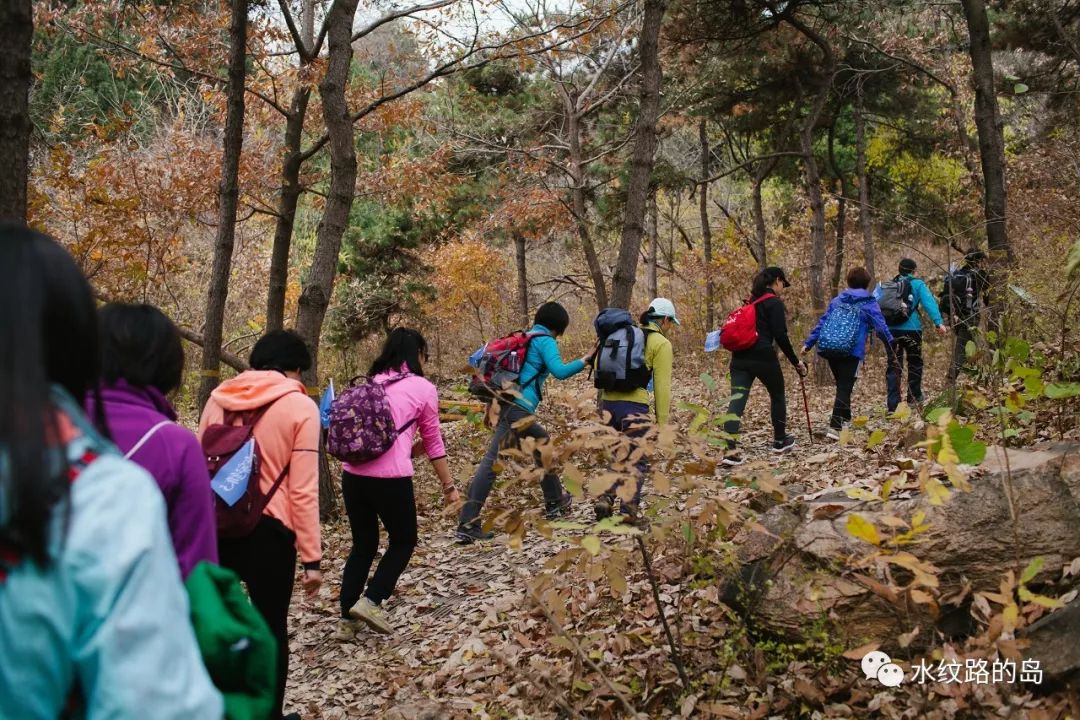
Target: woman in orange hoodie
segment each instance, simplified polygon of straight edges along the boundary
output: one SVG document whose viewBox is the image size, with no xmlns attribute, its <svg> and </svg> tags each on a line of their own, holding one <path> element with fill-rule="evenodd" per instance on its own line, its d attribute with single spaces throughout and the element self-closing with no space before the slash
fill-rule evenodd
<svg viewBox="0 0 1080 720">
<path fill-rule="evenodd" d="M 218 546 L 221 565 L 235 571 L 247 585 L 253 603 L 266 620 L 278 643 L 278 683 L 275 719 L 281 717 L 288 666 L 287 616 L 295 578 L 297 551 L 303 564 L 303 585 L 309 597 L 316 594 L 321 584 L 318 469 L 320 420 L 317 406 L 307 394 L 299 375 L 313 364 L 310 353 L 303 340 L 293 331 L 273 331 L 259 339 L 249 358 L 250 369 L 214 389 L 200 419 L 200 439 L 208 426 L 224 422 L 225 412 L 242 413 L 263 410 L 252 431 L 260 458 L 259 482 L 262 493 L 269 493 L 284 469 L 289 468 L 276 492 L 272 494 L 254 531 L 245 537 L 219 537 Z"/>
</svg>

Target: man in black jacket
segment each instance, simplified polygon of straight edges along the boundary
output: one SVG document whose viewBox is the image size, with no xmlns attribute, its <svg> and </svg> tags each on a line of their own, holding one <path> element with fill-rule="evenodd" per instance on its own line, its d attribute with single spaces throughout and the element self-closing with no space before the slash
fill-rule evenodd
<svg viewBox="0 0 1080 720">
<path fill-rule="evenodd" d="M 954 330 L 953 356 L 948 377 L 950 381 L 954 381 L 966 363 L 968 342 L 974 341 L 974 332 L 978 327 L 981 310 L 987 299 L 989 284 L 984 265 L 987 255 L 976 249 L 971 249 L 966 254 L 960 267 L 946 276 L 940 298 L 941 304 L 950 317 L 950 323 Z"/>
</svg>

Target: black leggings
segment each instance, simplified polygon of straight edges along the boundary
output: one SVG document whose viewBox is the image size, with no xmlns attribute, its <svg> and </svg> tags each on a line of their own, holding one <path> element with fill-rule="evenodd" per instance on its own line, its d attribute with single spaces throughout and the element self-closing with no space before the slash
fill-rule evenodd
<svg viewBox="0 0 1080 720">
<path fill-rule="evenodd" d="M 725 432 L 731 435 L 738 435 L 740 428 L 740 420 L 743 415 L 753 381 L 758 378 L 766 388 L 770 397 L 770 410 L 775 440 L 783 440 L 786 435 L 786 404 L 784 378 L 778 359 L 774 357 L 767 360 L 741 360 L 737 363 L 733 362 L 730 370 L 732 391 L 728 412 L 740 418 L 728 420 L 724 425 Z M 730 447 L 736 444 L 732 441 Z"/>
<path fill-rule="evenodd" d="M 272 720 L 281 717 L 289 662 L 288 634 L 287 629 L 288 612 L 296 573 L 296 560 L 295 535 L 279 520 L 264 515 L 250 535 L 240 538 L 219 538 L 218 547 L 221 565 L 236 572 L 247 586 L 252 603 L 264 618 L 277 643 L 277 689 L 274 708 L 270 716 Z"/>
<path fill-rule="evenodd" d="M 380 604 L 391 595 L 400 576 L 406 568 L 417 543 L 417 517 L 412 477 L 398 478 L 379 478 L 358 476 L 345 471 L 342 476 L 343 499 L 350 523 L 353 546 L 344 568 L 340 594 L 342 617 L 347 618 L 349 609 L 360 599 L 362 593 L 375 604 Z M 378 549 L 380 519 L 389 537 L 389 544 L 369 582 L 368 575 Z"/>
<path fill-rule="evenodd" d="M 827 359 L 836 384 L 836 393 L 830 423 L 830 429 L 841 429 L 844 423 L 850 422 L 852 418 L 851 405 L 851 398 L 858 374 L 860 359 L 853 356 L 846 356 Z"/>
</svg>

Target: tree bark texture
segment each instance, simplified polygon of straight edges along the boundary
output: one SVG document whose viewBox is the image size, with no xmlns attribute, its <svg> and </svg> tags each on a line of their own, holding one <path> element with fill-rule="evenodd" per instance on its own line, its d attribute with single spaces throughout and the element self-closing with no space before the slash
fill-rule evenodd
<svg viewBox="0 0 1080 720">
<path fill-rule="evenodd" d="M 315 247 L 311 263 L 298 304 L 296 330 L 309 346 L 313 360 L 312 368 L 304 375 L 305 383 L 314 387 L 318 378 L 318 349 L 325 315 L 331 299 L 342 239 L 348 223 L 354 197 L 357 169 L 353 122 L 347 104 L 345 94 L 353 52 L 351 43 L 352 27 L 358 0 L 335 0 L 327 14 L 328 55 L 325 74 L 319 85 L 324 119 L 329 137 L 330 161 L 330 184 L 323 215 L 318 227 Z"/>
<path fill-rule="evenodd" d="M 767 264 L 767 231 L 764 216 L 762 193 L 762 185 L 764 180 L 755 176 L 752 186 L 752 207 L 755 229 L 753 255 L 760 269 L 764 269 Z"/>
<path fill-rule="evenodd" d="M 658 275 L 659 236 L 658 219 L 658 212 L 656 190 L 654 189 L 649 196 L 649 205 L 646 220 L 646 230 L 649 243 L 648 250 L 647 285 L 650 298 L 655 298 L 659 296 Z"/>
<path fill-rule="evenodd" d="M 282 329 L 284 325 L 285 299 L 288 281 L 289 258 L 297 208 L 302 189 L 300 182 L 300 174 L 302 162 L 301 141 L 310 92 L 310 88 L 306 85 L 297 88 L 293 96 L 286 122 L 280 192 L 269 274 L 266 316 L 266 331 Z"/>
<path fill-rule="evenodd" d="M 869 199 L 869 189 L 866 159 L 865 119 L 863 109 L 861 90 L 858 95 L 854 113 L 856 140 L 856 169 L 859 198 L 859 216 L 863 242 L 864 266 L 872 277 L 876 277 L 875 272 L 875 251 L 872 232 L 872 222 Z"/>
<path fill-rule="evenodd" d="M 206 404 L 212 390 L 219 384 L 224 319 L 234 244 L 239 192 L 238 177 L 243 141 L 245 90 L 247 14 L 247 0 L 230 0 L 229 57 L 225 132 L 223 138 L 222 166 L 218 198 L 218 215 L 214 254 L 207 298 L 202 359 L 202 376 L 199 389 L 198 404 L 200 409 Z"/>
<path fill-rule="evenodd" d="M 704 181 L 709 177 L 710 167 L 710 150 L 707 129 L 707 121 L 704 117 L 699 120 L 699 140 L 701 152 L 700 158 L 702 183 L 699 187 L 699 210 L 702 233 L 703 249 L 703 258 L 705 274 L 705 303 L 706 327 L 711 330 L 714 326 L 714 313 L 715 291 L 713 279 L 713 256 L 712 237 L 707 205 L 708 183 Z"/>
<path fill-rule="evenodd" d="M 644 221 L 657 143 L 657 121 L 659 117 L 662 73 L 659 54 L 659 41 L 663 19 L 666 9 L 666 0 L 645 0 L 643 17 L 638 46 L 641 70 L 640 101 L 630 171 L 621 241 L 613 278 L 611 304 L 616 307 L 629 308 L 636 276 L 638 255 L 644 230 Z"/>
<path fill-rule="evenodd" d="M 845 174 L 838 164 L 835 153 L 835 118 L 829 129 L 828 140 L 828 154 L 829 162 L 833 176 L 837 179 L 837 213 L 834 227 L 835 231 L 834 260 L 831 282 L 832 295 L 835 296 L 839 291 L 845 261 L 846 219 L 848 188 Z"/>
<path fill-rule="evenodd" d="M 605 279 L 587 222 L 587 212 L 585 192 L 585 178 L 581 140 L 581 130 L 579 114 L 573 102 L 568 98 L 564 105 L 567 116 L 570 179 L 572 184 L 570 194 L 576 229 L 593 287 L 598 310 L 602 310 L 608 306 L 608 297 Z"/>
<path fill-rule="evenodd" d="M 31 45 L 33 33 L 33 13 L 31 0 L 6 0 L 0 4 L 0 159 L 0 219 L 24 224 L 27 211 L 27 186 L 29 170 L 29 145 L 31 125 L 29 115 L 29 92 L 32 80 L 31 67 Z"/>
<path fill-rule="evenodd" d="M 520 232 L 514 232 L 513 237 L 517 272 L 518 294 L 518 304 L 520 327 L 525 328 L 530 327 L 530 308 L 527 275 L 527 256 L 526 237 Z"/>
<path fill-rule="evenodd" d="M 1006 195 L 1004 145 L 1001 120 L 996 98 L 988 16 L 985 0 L 962 0 L 969 34 L 969 51 L 971 56 L 975 89 L 975 123 L 977 128 L 984 183 L 984 212 L 986 224 L 986 234 L 991 257 L 996 262 L 1012 262 L 1012 254 L 1006 231 Z"/>
</svg>

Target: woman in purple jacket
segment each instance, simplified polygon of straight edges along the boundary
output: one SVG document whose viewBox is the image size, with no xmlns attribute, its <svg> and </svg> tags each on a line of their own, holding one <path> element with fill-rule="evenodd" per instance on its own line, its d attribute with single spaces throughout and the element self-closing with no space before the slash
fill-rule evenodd
<svg viewBox="0 0 1080 720">
<path fill-rule="evenodd" d="M 872 328 L 885 344 L 890 364 L 896 362 L 892 346 L 893 338 L 876 300 L 868 289 L 873 279 L 864 267 L 854 267 L 847 274 L 847 289 L 834 298 L 827 309 L 803 344 L 802 353 L 806 354 L 817 344 L 822 333 L 831 316 L 849 311 L 859 319 L 852 348 L 840 352 L 819 348 L 819 352 L 828 362 L 836 383 L 836 393 L 827 438 L 838 440 L 844 425 L 852 420 L 851 398 L 858 375 L 859 367 L 865 357 L 867 336 Z"/>
<path fill-rule="evenodd" d="M 184 579 L 201 559 L 217 563 L 216 520 L 209 475 L 199 442 L 191 431 L 176 423 L 177 414 L 166 396 L 180 386 L 184 361 L 183 349 L 177 327 L 161 311 L 152 306 L 111 303 L 100 309 L 103 353 L 103 385 L 101 392 L 107 423 L 115 444 L 126 457 L 146 469 L 156 480 L 166 501 L 168 526 L 182 575 Z"/>
</svg>

